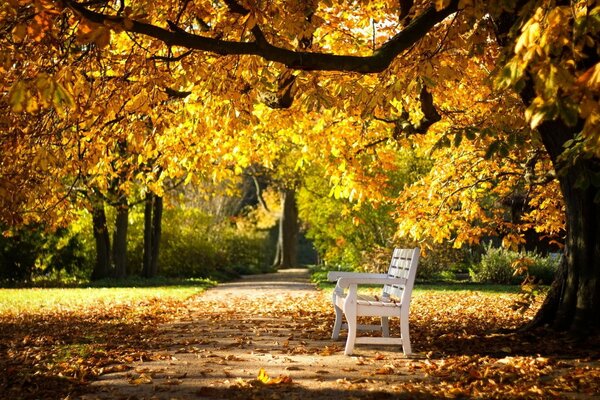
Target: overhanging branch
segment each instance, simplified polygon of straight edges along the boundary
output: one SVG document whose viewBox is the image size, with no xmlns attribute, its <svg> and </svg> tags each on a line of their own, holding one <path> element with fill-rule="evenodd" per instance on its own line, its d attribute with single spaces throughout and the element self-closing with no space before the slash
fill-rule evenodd
<svg viewBox="0 0 600 400">
<path fill-rule="evenodd" d="M 386 42 L 370 56 L 358 56 L 311 52 L 300 50 L 292 50 L 272 45 L 263 37 L 255 37 L 254 41 L 246 42 L 217 39 L 189 33 L 180 30 L 172 31 L 150 24 L 115 15 L 108 15 L 88 9 L 81 3 L 71 0 L 63 0 L 65 5 L 76 12 L 89 21 L 100 24 L 117 25 L 120 29 L 154 38 L 170 46 L 179 46 L 191 49 L 204 51 L 222 55 L 257 55 L 269 61 L 282 63 L 289 68 L 300 70 L 342 71 L 364 73 L 376 73 L 385 70 L 397 56 L 424 37 L 435 25 L 458 10 L 459 0 L 452 0 L 448 6 L 441 10 L 437 10 L 432 6 L 413 19 L 409 25 Z"/>
</svg>

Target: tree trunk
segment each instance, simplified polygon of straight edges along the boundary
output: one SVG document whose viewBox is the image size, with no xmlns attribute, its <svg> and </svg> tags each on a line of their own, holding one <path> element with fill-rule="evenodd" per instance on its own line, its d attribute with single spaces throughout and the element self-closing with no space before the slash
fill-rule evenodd
<svg viewBox="0 0 600 400">
<path fill-rule="evenodd" d="M 158 196 L 154 196 L 153 212 L 152 225 L 152 254 L 150 266 L 150 269 L 152 276 L 157 276 L 159 271 L 159 265 L 158 261 L 159 255 L 159 247 L 161 239 L 162 229 L 163 198 Z"/>
<path fill-rule="evenodd" d="M 281 194 L 281 206 L 282 210 L 279 222 L 279 230 L 275 258 L 273 266 L 279 268 L 289 268 L 297 265 L 297 256 L 299 229 L 298 214 L 294 189 L 285 189 Z"/>
<path fill-rule="evenodd" d="M 159 253 L 159 248 L 162 230 L 162 221 L 163 201 L 162 197 L 157 196 L 152 193 L 148 193 L 145 200 L 144 221 L 144 244 L 143 267 L 142 273 L 144 277 L 151 278 L 158 275 L 159 267 L 158 261 Z"/>
<path fill-rule="evenodd" d="M 110 240 L 107 225 L 107 221 L 103 203 L 102 200 L 92 200 L 92 213 L 93 231 L 96 249 L 96 262 L 91 275 L 91 280 L 97 280 L 109 277 L 110 275 Z"/>
<path fill-rule="evenodd" d="M 556 277 L 551 291 L 535 320 L 537 324 L 546 324 L 561 330 L 569 329 L 576 335 L 586 335 L 589 331 L 600 327 L 600 203 L 594 201 L 599 189 L 590 182 L 591 177 L 600 176 L 600 159 L 580 157 L 576 160 L 569 160 L 565 163 L 559 162 L 559 156 L 564 149 L 565 142 L 574 137 L 578 129 L 566 126 L 561 120 L 544 122 L 539 129 L 543 142 L 555 166 L 566 209 L 566 242 L 562 268 Z"/>
<path fill-rule="evenodd" d="M 152 244 L 152 201 L 155 194 L 148 192 L 146 195 L 144 205 L 144 229 L 143 252 L 143 257 L 142 276 L 146 278 L 152 277 L 151 272 Z"/>
<path fill-rule="evenodd" d="M 115 223 L 115 229 L 113 237 L 113 260 L 115 268 L 115 278 L 123 278 L 127 276 L 127 234 L 128 228 L 129 206 L 125 199 L 124 203 L 118 205 L 116 209 L 117 213 Z"/>
</svg>

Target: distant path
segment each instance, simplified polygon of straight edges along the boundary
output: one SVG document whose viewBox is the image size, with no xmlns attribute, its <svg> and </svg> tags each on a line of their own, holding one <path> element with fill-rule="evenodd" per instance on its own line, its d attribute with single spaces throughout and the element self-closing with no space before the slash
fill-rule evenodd
<svg viewBox="0 0 600 400">
<path fill-rule="evenodd" d="M 318 290 L 310 283 L 308 269 L 286 269 L 275 273 L 247 276 L 233 282 L 221 284 L 190 300 L 187 317 L 164 325 L 160 328 L 161 341 L 166 347 L 155 351 L 161 355 L 161 360 L 133 362 L 129 371 L 104 375 L 90 386 L 91 393 L 81 399 L 131 398 L 140 399 L 247 399 L 251 398 L 302 399 L 378 398 L 387 389 L 392 372 L 396 383 L 406 382 L 413 377 L 407 373 L 406 363 L 411 363 L 396 348 L 357 348 L 353 357 L 344 356 L 342 350 L 344 342 L 330 340 L 333 315 L 329 295 Z M 255 380 L 260 368 L 264 368 L 270 377 L 284 375 L 292 384 L 258 385 Z"/>
<path fill-rule="evenodd" d="M 221 296 L 223 291 L 228 292 L 251 291 L 243 294 L 256 294 L 263 291 L 268 294 L 280 291 L 316 291 L 315 286 L 310 281 L 310 274 L 308 269 L 303 269 L 297 268 L 295 269 L 284 269 L 274 273 L 270 273 L 244 276 L 241 279 L 231 282 L 220 284 L 206 292 L 206 295 Z"/>
</svg>

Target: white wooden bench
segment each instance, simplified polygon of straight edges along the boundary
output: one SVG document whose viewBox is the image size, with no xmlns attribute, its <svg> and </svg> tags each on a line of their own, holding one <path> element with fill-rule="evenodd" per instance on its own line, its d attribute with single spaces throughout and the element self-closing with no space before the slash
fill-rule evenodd
<svg viewBox="0 0 600 400">
<path fill-rule="evenodd" d="M 409 307 L 420 254 L 420 248 L 408 249 L 395 248 L 393 253 L 388 272 L 382 274 L 333 271 L 328 273 L 328 280 L 337 282 L 333 295 L 333 302 L 336 318 L 331 339 L 337 339 L 342 328 L 348 329 L 348 335 L 345 348 L 345 355 L 352 355 L 355 343 L 364 344 L 384 344 L 401 345 L 405 355 L 411 355 L 411 348 L 409 332 Z M 358 295 L 357 291 L 360 284 L 383 285 L 382 297 Z M 388 317 L 400 317 L 400 337 L 390 337 Z M 358 316 L 376 316 L 381 317 L 381 325 L 357 325 Z M 382 337 L 356 337 L 357 330 L 373 330 L 382 331 Z M 344 315 L 347 322 L 342 322 Z"/>
</svg>

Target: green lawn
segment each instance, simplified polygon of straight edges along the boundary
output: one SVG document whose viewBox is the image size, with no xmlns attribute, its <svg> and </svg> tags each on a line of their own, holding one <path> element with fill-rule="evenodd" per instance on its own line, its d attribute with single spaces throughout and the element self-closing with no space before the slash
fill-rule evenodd
<svg viewBox="0 0 600 400">
<path fill-rule="evenodd" d="M 30 313 L 41 313 L 57 311 L 73 311 L 85 308 L 96 308 L 120 305 L 137 304 L 144 301 L 153 299 L 178 300 L 183 300 L 202 291 L 209 285 L 142 287 L 89 288 L 54 288 L 0 289 L 0 315 L 13 313 L 17 314 L 25 312 Z"/>
<path fill-rule="evenodd" d="M 450 281 L 446 282 L 442 281 L 438 282 L 424 282 L 416 281 L 414 287 L 414 293 L 430 291 L 435 292 L 442 292 L 473 291 L 487 293 L 520 293 L 520 285 L 487 284 L 468 282 L 458 282 Z M 321 289 L 330 290 L 335 287 L 335 282 L 330 282 L 326 280 L 327 271 L 319 271 L 312 274 L 312 279 Z"/>
</svg>

